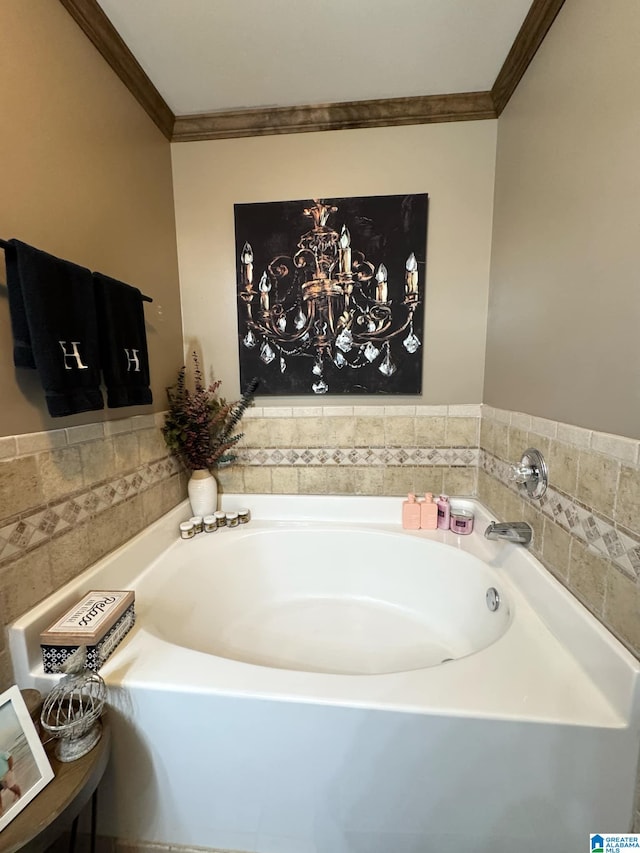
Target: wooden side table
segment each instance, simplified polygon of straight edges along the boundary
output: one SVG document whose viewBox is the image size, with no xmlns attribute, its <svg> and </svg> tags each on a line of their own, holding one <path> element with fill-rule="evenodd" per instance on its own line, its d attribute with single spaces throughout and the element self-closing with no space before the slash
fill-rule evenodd
<svg viewBox="0 0 640 853">
<path fill-rule="evenodd" d="M 88 802 L 92 798 L 92 841 L 95 841 L 95 824 L 97 787 L 104 774 L 110 754 L 111 734 L 108 722 L 104 717 L 102 721 L 103 732 L 99 742 L 88 754 L 73 762 L 61 763 L 54 757 L 55 741 L 49 742 L 46 747 L 48 757 L 55 774 L 54 778 L 0 833 L 0 853 L 13 853 L 18 850 L 27 853 L 40 853 L 47 850 L 59 837 L 73 825 L 72 837 L 74 837 L 77 817 Z"/>
</svg>

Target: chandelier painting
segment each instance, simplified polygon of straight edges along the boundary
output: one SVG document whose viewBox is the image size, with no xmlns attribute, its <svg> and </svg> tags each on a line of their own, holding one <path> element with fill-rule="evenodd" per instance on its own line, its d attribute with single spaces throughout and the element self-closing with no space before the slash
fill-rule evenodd
<svg viewBox="0 0 640 853">
<path fill-rule="evenodd" d="M 247 204 L 235 204 L 240 368 L 242 386 L 252 377 L 260 378 L 260 394 L 420 394 L 422 381 L 422 338 L 428 195 L 406 195 Z"/>
</svg>

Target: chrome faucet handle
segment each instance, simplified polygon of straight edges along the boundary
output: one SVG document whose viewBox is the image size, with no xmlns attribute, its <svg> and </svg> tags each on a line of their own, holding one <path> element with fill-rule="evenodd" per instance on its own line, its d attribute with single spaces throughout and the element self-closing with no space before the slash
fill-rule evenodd
<svg viewBox="0 0 640 853">
<path fill-rule="evenodd" d="M 521 489 L 527 493 L 528 497 L 538 499 L 542 497 L 546 491 L 548 483 L 548 471 L 546 463 L 541 453 L 533 448 L 529 448 L 523 455 L 519 464 L 510 466 L 509 480 L 517 483 Z"/>
<path fill-rule="evenodd" d="M 510 466 L 509 479 L 518 484 L 526 484 L 529 479 L 535 474 L 534 469 L 529 465 L 520 464 Z"/>
</svg>

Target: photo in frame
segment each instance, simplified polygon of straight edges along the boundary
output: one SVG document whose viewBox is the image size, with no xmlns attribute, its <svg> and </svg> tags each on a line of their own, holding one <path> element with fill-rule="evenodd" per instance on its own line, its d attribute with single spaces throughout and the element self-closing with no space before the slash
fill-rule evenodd
<svg viewBox="0 0 640 853">
<path fill-rule="evenodd" d="M 239 355 L 241 388 L 255 376 L 260 381 L 256 395 L 380 394 L 419 395 L 422 390 L 422 358 L 427 230 L 428 194 L 416 194 L 234 204 L 236 255 Z"/>
<path fill-rule="evenodd" d="M 14 819 L 55 776 L 18 686 L 14 686 L 0 694 L 0 831 Z"/>
</svg>

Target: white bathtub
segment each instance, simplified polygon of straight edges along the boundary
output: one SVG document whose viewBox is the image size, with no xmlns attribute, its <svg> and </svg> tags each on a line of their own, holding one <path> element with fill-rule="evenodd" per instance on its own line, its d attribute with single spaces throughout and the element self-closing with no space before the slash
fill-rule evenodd
<svg viewBox="0 0 640 853">
<path fill-rule="evenodd" d="M 159 561 L 141 579 L 136 592 L 144 601 L 144 626 L 159 638 L 182 647 L 256 665 L 291 670 L 349 675 L 383 674 L 431 667 L 480 651 L 498 639 L 510 624 L 510 609 L 506 595 L 495 612 L 485 605 L 487 590 L 501 585 L 499 576 L 475 556 L 434 541 L 425 546 L 424 538 L 352 525 L 290 523 L 276 530 L 259 523 L 200 537 L 168 558 Z"/>
<path fill-rule="evenodd" d="M 46 691 L 56 678 L 44 675 L 39 656 L 38 633 L 83 592 L 92 588 L 136 588 L 137 626 L 101 671 L 110 686 L 115 749 L 100 808 L 101 832 L 131 841 L 276 853 L 454 853 L 552 850 L 583 853 L 591 832 L 627 832 L 630 828 L 640 729 L 640 664 L 522 548 L 481 537 L 489 518 L 477 503 L 474 535 L 401 531 L 399 498 L 227 497 L 226 506 L 250 505 L 254 518 L 248 526 L 182 541 L 176 538 L 177 523 L 189 513 L 182 505 L 19 620 L 9 631 L 17 682 Z M 499 592 L 501 606 L 493 613 L 484 600 L 490 586 Z"/>
</svg>

